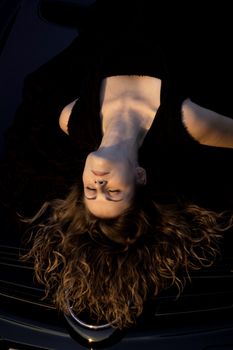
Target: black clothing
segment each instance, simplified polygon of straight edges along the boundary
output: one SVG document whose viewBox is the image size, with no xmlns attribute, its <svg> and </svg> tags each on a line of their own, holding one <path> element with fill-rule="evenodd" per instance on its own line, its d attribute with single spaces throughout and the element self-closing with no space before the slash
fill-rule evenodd
<svg viewBox="0 0 233 350">
<path fill-rule="evenodd" d="M 93 38 L 84 35 L 79 37 L 66 49 L 53 59 L 26 78 L 22 102 L 17 111 L 14 122 L 6 134 L 6 152 L 1 164 L 1 181 L 0 196 L 4 207 L 28 215 L 34 214 L 45 200 L 65 196 L 72 184 L 81 178 L 83 166 L 88 153 L 98 147 L 101 137 L 100 121 L 98 117 L 99 105 L 99 87 L 102 78 L 110 75 L 123 74 L 152 75 L 162 79 L 161 106 L 140 150 L 139 161 L 148 171 L 148 188 L 151 195 L 160 200 L 174 201 L 177 196 L 186 196 L 197 203 L 215 206 L 221 208 L 232 204 L 232 187 L 229 164 L 232 159 L 232 150 L 214 148 L 201 145 L 190 136 L 182 123 L 180 109 L 182 101 L 189 96 L 189 90 L 185 83 L 185 79 L 175 80 L 176 74 L 165 62 L 162 51 L 149 40 L 145 43 L 142 36 L 133 37 L 130 31 L 121 37 L 104 41 L 97 35 Z M 73 109 L 69 125 L 70 138 L 59 129 L 58 120 L 63 107 L 78 97 L 80 98 Z M 216 191 L 218 200 L 213 202 Z"/>
<path fill-rule="evenodd" d="M 106 46 L 111 54 L 105 52 L 100 45 L 102 56 L 95 61 L 85 86 L 73 108 L 69 119 L 68 128 L 69 134 L 80 151 L 87 155 L 98 148 L 102 137 L 102 129 L 99 114 L 100 108 L 99 101 L 100 83 L 103 78 L 116 75 L 147 75 L 160 78 L 162 82 L 161 91 L 161 104 L 157 112 L 152 125 L 144 140 L 143 144 L 139 151 L 139 164 L 146 168 L 148 177 L 148 191 L 156 199 L 162 201 L 174 201 L 178 196 L 183 196 L 201 205 L 206 205 L 215 209 L 219 209 L 233 204 L 232 198 L 233 190 L 231 164 L 233 157 L 233 149 L 211 147 L 202 145 L 190 135 L 182 121 L 181 108 L 182 103 L 186 98 L 190 97 L 195 101 L 196 95 L 192 98 L 192 94 L 184 79 L 175 79 L 175 74 L 166 63 L 166 58 L 160 48 L 147 42 L 147 49 L 145 43 L 139 43 L 137 37 L 137 44 L 125 35 L 124 40 L 120 41 L 121 49 L 117 46 L 111 47 L 111 42 Z M 141 55 L 136 54 L 139 45 Z"/>
</svg>

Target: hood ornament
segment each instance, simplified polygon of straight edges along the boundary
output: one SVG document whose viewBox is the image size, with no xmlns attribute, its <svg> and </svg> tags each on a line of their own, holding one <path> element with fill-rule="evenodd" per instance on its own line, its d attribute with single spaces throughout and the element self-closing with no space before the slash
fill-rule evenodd
<svg viewBox="0 0 233 350">
<path fill-rule="evenodd" d="M 67 299 L 67 304 L 69 313 L 68 314 L 64 314 L 64 316 L 67 322 L 71 328 L 75 333 L 77 335 L 83 339 L 91 345 L 93 343 L 97 343 L 105 341 L 109 339 L 117 330 L 118 329 L 113 327 L 114 322 L 110 323 L 98 324 L 91 323 L 81 320 L 73 311 L 72 307 Z"/>
</svg>

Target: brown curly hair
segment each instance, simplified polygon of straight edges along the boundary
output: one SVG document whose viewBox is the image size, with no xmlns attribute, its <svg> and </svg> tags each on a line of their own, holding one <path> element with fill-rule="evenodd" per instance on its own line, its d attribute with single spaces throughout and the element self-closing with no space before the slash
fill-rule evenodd
<svg viewBox="0 0 233 350">
<path fill-rule="evenodd" d="M 119 217 L 112 219 L 102 219 L 94 217 L 85 207 L 83 200 L 83 195 L 76 184 L 65 199 L 57 199 L 44 204 L 38 213 L 31 219 L 26 220 L 30 225 L 30 240 L 33 244 L 26 255 L 22 256 L 22 260 L 33 259 L 36 279 L 45 286 L 45 297 L 52 296 L 55 304 L 61 311 L 68 313 L 67 299 L 72 302 L 73 310 L 78 314 L 85 311 L 97 319 L 113 322 L 115 326 L 121 329 L 134 323 L 143 310 L 144 303 L 149 295 L 155 296 L 164 289 L 174 285 L 178 288 L 177 296 L 182 290 L 189 275 L 189 271 L 211 265 L 219 252 L 219 242 L 223 232 L 233 225 L 232 215 L 228 216 L 224 213 L 217 213 L 200 207 L 196 205 L 179 202 L 173 205 L 159 204 L 140 195 L 135 200 L 132 206 Z"/>
</svg>

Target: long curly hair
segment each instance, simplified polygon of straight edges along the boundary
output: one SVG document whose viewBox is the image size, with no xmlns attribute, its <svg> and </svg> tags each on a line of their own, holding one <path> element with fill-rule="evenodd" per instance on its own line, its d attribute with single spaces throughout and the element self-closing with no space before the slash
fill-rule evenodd
<svg viewBox="0 0 233 350">
<path fill-rule="evenodd" d="M 26 220 L 30 227 L 30 239 L 31 245 L 28 253 L 22 256 L 22 260 L 33 259 L 36 279 L 45 286 L 45 298 L 51 296 L 58 309 L 65 313 L 68 312 L 67 300 L 72 303 L 73 311 L 79 314 L 85 311 L 97 320 L 104 320 L 121 329 L 133 324 L 142 312 L 144 304 L 148 296 L 155 296 L 163 290 L 172 286 L 177 286 L 177 297 L 182 290 L 190 271 L 209 266 L 215 261 L 216 257 L 220 251 L 219 244 L 224 232 L 233 226 L 232 216 L 207 210 L 196 205 L 178 202 L 174 205 L 159 204 L 140 194 L 135 199 L 133 205 L 118 218 L 110 219 L 95 218 L 84 206 L 82 191 L 79 191 L 78 186 L 74 186 L 65 199 L 57 199 L 44 204 L 38 213 L 31 219 Z"/>
</svg>

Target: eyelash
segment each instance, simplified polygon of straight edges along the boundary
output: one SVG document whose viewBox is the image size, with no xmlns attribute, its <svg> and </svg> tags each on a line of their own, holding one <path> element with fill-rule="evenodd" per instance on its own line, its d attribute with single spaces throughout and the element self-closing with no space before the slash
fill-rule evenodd
<svg viewBox="0 0 233 350">
<path fill-rule="evenodd" d="M 94 188 L 86 187 L 87 190 L 95 191 L 95 189 Z"/>
<path fill-rule="evenodd" d="M 108 190 L 109 193 L 118 193 L 121 191 L 119 190 Z M 85 188 L 90 191 L 95 191 L 96 189 L 88 187 Z"/>
</svg>

